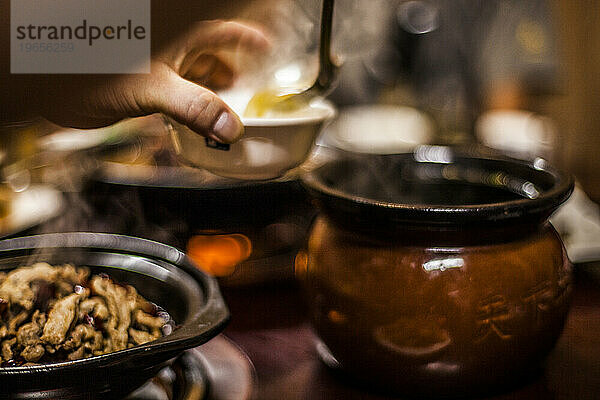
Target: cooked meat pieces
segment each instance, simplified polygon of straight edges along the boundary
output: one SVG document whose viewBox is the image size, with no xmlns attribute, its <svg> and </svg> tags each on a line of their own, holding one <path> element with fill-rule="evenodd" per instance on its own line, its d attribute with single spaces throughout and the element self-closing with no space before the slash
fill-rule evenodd
<svg viewBox="0 0 600 400">
<path fill-rule="evenodd" d="M 17 329 L 23 322 L 27 320 L 29 313 L 28 311 L 22 311 L 14 317 L 10 319 L 9 318 L 8 326 L 8 330 L 10 334 L 16 334 L 17 330 Z"/>
<path fill-rule="evenodd" d="M 135 320 L 139 325 L 146 326 L 154 330 L 159 329 L 165 325 L 166 321 L 161 317 L 156 317 L 149 314 L 138 308 L 135 313 Z"/>
<path fill-rule="evenodd" d="M 46 315 L 36 310 L 33 315 L 30 322 L 22 325 L 19 329 L 16 336 L 17 342 L 20 347 L 25 347 L 21 353 L 21 355 L 27 362 L 36 362 L 45 354 L 45 350 L 41 342 L 40 336 L 42 332 L 42 329 L 46 321 Z"/>
<path fill-rule="evenodd" d="M 100 334 L 100 340 L 102 340 L 102 336 L 101 332 L 96 331 L 92 326 L 84 324 L 78 324 L 73 330 L 70 337 L 65 343 L 63 347 L 67 350 L 70 350 L 78 348 L 83 345 L 87 341 L 93 341 L 95 342 L 97 338 L 96 334 Z"/>
<path fill-rule="evenodd" d="M 114 284 L 111 280 L 96 276 L 90 281 L 90 286 L 94 292 L 106 299 L 107 304 L 110 315 L 105 327 L 109 337 L 108 344 L 108 351 L 117 351 L 127 348 L 128 338 L 128 329 L 131 323 L 132 312 L 135 310 L 137 302 L 137 293 L 133 287 L 129 286 L 124 287 L 119 285 Z"/>
<path fill-rule="evenodd" d="M 36 310 L 31 318 L 31 322 L 24 324 L 18 329 L 16 337 L 19 344 L 23 346 L 29 346 L 39 344 L 41 340 L 40 337 L 42 333 L 44 326 L 46 322 L 46 315 Z"/>
<path fill-rule="evenodd" d="M 12 304 L 18 304 L 25 309 L 29 310 L 33 308 L 35 299 L 35 295 L 29 284 L 35 280 L 40 280 L 55 281 L 58 274 L 58 269 L 54 268 L 46 263 L 38 263 L 30 267 L 22 267 L 10 272 L 0 286 L 0 298 Z"/>
<path fill-rule="evenodd" d="M 79 311 L 80 309 L 79 319 L 84 319 L 86 315 L 104 320 L 107 320 L 109 317 L 109 312 L 107 307 L 104 301 L 101 297 L 93 297 L 88 299 L 83 300 L 80 304 Z"/>
<path fill-rule="evenodd" d="M 68 263 L 59 269 L 57 280 L 53 282 L 55 286 L 58 293 L 57 296 L 60 297 L 68 295 L 72 293 L 75 285 L 82 285 L 88 280 L 89 274 L 89 270 L 86 268 L 76 268 Z"/>
<path fill-rule="evenodd" d="M 92 326 L 85 324 L 80 324 L 75 327 L 71 335 L 64 345 L 63 348 L 68 351 L 74 351 L 70 354 L 82 352 L 83 355 L 91 354 L 95 355 L 102 354 L 103 346 L 103 336 L 101 332 L 95 330 Z"/>
<path fill-rule="evenodd" d="M 160 330 L 155 330 L 154 334 L 145 331 L 137 330 L 133 328 L 129 328 L 129 334 L 135 344 L 138 345 L 142 344 L 158 339 L 161 335 Z"/>
<path fill-rule="evenodd" d="M 35 344 L 37 345 L 32 345 L 26 346 L 23 350 L 20 355 L 27 361 L 30 362 L 36 362 L 45 354 L 45 350 L 43 346 L 40 344 Z"/>
<path fill-rule="evenodd" d="M 161 315 L 155 317 L 156 307 L 141 297 L 133 287 L 115 283 L 105 274 L 90 277 L 89 269 L 75 267 L 71 265 L 53 266 L 42 262 L 32 266 L 20 268 L 0 275 L 0 360 L 3 366 L 73 360 L 125 349 L 157 339 L 162 335 L 162 328 L 168 321 Z"/>
<path fill-rule="evenodd" d="M 9 360 L 13 358 L 13 353 L 12 348 L 16 343 L 17 339 L 13 337 L 12 339 L 8 339 L 3 341 L 0 347 L 1 347 L 0 351 L 4 360 Z"/>
<path fill-rule="evenodd" d="M 74 319 L 77 314 L 77 307 L 82 299 L 86 299 L 89 294 L 89 289 L 85 289 L 80 293 L 74 293 L 56 302 L 48 315 L 48 319 L 43 329 L 43 333 L 41 340 L 47 344 L 58 345 L 64 341 Z"/>
<path fill-rule="evenodd" d="M 79 359 L 84 358 L 85 354 L 85 349 L 82 347 L 81 347 L 76 350 L 69 354 L 68 353 L 67 359 L 70 360 L 75 360 Z"/>
</svg>

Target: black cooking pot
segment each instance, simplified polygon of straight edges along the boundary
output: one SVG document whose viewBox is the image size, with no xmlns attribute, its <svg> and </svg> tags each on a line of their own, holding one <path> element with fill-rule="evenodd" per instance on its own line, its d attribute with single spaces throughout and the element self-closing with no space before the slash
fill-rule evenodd
<svg viewBox="0 0 600 400">
<path fill-rule="evenodd" d="M 85 359 L 39 365 L 0 368 L 0 398 L 15 399 L 98 399 L 119 398 L 141 385 L 156 374 L 171 359 L 185 350 L 202 344 L 218 334 L 225 326 L 229 318 L 229 313 L 215 280 L 200 272 L 186 256 L 176 249 L 156 242 L 132 237 L 109 234 L 85 233 L 65 233 L 33 236 L 0 241 L 0 271 L 6 271 L 35 262 L 42 261 L 52 264 L 70 263 L 89 267 L 92 273 L 106 272 L 117 281 L 133 285 L 142 296 L 164 308 L 177 324 L 177 328 L 169 335 L 148 343 L 124 350 Z"/>
</svg>

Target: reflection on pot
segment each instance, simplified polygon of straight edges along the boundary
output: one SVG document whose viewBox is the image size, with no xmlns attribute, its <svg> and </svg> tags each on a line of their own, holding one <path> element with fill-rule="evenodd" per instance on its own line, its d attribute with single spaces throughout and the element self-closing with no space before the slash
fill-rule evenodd
<svg viewBox="0 0 600 400">
<path fill-rule="evenodd" d="M 442 351 L 450 345 L 452 341 L 447 330 L 443 328 L 446 318 L 442 316 L 424 316 L 419 315 L 412 317 L 401 317 L 388 324 L 379 326 L 373 330 L 373 338 L 378 344 L 402 355 L 415 358 L 431 356 Z"/>
</svg>

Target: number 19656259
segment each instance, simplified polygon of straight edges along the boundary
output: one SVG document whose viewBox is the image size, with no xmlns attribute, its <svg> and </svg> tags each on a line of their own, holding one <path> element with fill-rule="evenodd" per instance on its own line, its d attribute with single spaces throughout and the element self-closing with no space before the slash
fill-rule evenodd
<svg viewBox="0 0 600 400">
<path fill-rule="evenodd" d="M 74 42 L 59 42 L 55 43 L 35 42 L 26 42 L 24 43 L 20 43 L 19 47 L 21 52 L 52 52 L 56 53 L 65 52 L 70 52 L 74 51 Z"/>
</svg>

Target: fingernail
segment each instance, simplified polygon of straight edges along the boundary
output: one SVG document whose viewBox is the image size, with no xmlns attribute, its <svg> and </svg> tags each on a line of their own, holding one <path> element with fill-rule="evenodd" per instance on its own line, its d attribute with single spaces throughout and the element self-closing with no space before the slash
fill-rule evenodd
<svg viewBox="0 0 600 400">
<path fill-rule="evenodd" d="M 243 128 L 241 124 L 237 118 L 229 112 L 225 111 L 226 112 L 221 113 L 214 124 L 213 129 L 213 135 L 220 141 L 226 143 L 230 143 L 234 141 L 242 134 Z"/>
</svg>

